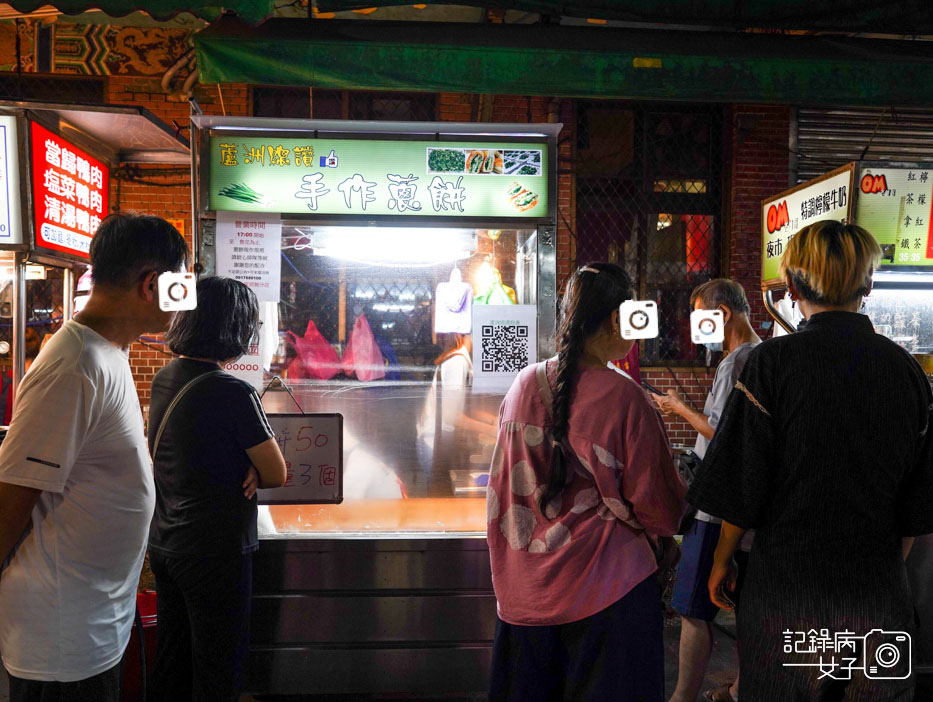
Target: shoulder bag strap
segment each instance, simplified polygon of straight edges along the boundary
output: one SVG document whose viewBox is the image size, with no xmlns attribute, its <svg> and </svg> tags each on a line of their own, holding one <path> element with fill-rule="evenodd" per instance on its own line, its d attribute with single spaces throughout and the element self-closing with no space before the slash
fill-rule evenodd
<svg viewBox="0 0 933 702">
<path fill-rule="evenodd" d="M 195 385 L 206 378 L 219 376 L 225 373 L 221 370 L 207 372 L 196 377 L 187 382 L 176 394 L 164 413 L 157 432 L 153 446 L 152 457 L 154 462 L 162 435 L 167 425 L 167 422 L 172 412 L 184 395 Z"/>
</svg>

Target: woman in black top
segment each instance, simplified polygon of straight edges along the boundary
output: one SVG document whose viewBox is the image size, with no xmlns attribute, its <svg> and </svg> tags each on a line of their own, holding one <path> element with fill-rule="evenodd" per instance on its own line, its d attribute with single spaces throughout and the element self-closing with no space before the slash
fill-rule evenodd
<svg viewBox="0 0 933 702">
<path fill-rule="evenodd" d="M 248 629 L 252 580 L 251 553 L 258 548 L 256 487 L 280 487 L 286 479 L 286 466 L 254 388 L 219 369 L 244 354 L 256 336 L 259 327 L 257 297 L 247 286 L 230 278 L 203 278 L 197 285 L 198 308 L 178 313 L 165 337 L 170 349 L 181 356 L 156 373 L 152 385 L 149 440 L 154 464 L 156 507 L 150 531 L 149 553 L 158 593 L 158 641 L 152 681 L 152 699 L 175 702 L 193 700 L 237 700 L 242 686 L 242 665 L 248 646 Z"/>
<path fill-rule="evenodd" d="M 737 613 L 743 698 L 760 702 L 820 700 L 912 700 L 913 690 L 909 650 L 913 616 L 904 560 L 913 536 L 933 532 L 933 432 L 930 427 L 933 396 L 923 370 L 906 351 L 874 331 L 870 320 L 858 312 L 862 298 L 870 292 L 872 271 L 881 251 L 871 235 L 859 227 L 824 220 L 801 230 L 789 241 L 780 269 L 808 322 L 804 331 L 764 342 L 751 352 L 688 497 L 700 508 L 724 519 L 709 586 L 712 599 L 721 607 L 732 608 L 728 598 L 736 580 L 732 555 L 745 529 L 757 530 Z"/>
</svg>

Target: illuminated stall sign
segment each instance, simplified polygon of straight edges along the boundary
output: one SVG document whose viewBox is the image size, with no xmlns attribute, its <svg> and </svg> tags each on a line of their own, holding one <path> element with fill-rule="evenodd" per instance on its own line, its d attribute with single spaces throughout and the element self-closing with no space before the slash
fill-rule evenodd
<svg viewBox="0 0 933 702">
<path fill-rule="evenodd" d="M 10 115 L 0 115 L 0 244 L 22 244 L 20 204 L 19 174 L 17 129 L 16 118 Z"/>
<path fill-rule="evenodd" d="M 109 167 L 37 123 L 31 122 L 31 141 L 36 242 L 37 247 L 76 255 L 87 258 L 91 240 L 101 221 L 108 213 Z"/>
<path fill-rule="evenodd" d="M 519 142 L 460 142 L 236 137 L 231 135 L 210 137 L 209 208 L 215 211 L 265 212 L 334 215 L 386 215 L 450 217 L 544 218 L 548 213 L 548 168 L 546 143 Z"/>
<path fill-rule="evenodd" d="M 901 168 L 886 168 L 862 167 L 857 184 L 858 197 L 854 222 L 872 233 L 882 248 L 882 266 L 933 266 L 933 167 Z"/>
<path fill-rule="evenodd" d="M 819 220 L 830 219 L 848 221 L 853 201 L 852 184 L 853 164 L 849 164 L 808 182 L 804 183 L 762 202 L 762 252 L 762 286 L 775 287 L 781 284 L 779 273 L 779 263 L 787 244 L 797 231 Z"/>
</svg>

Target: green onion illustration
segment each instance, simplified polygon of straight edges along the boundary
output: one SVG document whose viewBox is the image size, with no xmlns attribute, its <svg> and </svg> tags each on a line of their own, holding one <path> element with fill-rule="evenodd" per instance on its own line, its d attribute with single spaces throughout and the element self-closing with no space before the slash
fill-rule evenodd
<svg viewBox="0 0 933 702">
<path fill-rule="evenodd" d="M 247 203 L 258 204 L 262 206 L 267 207 L 272 204 L 271 201 L 244 183 L 234 183 L 223 188 L 219 191 L 219 195 Z"/>
</svg>

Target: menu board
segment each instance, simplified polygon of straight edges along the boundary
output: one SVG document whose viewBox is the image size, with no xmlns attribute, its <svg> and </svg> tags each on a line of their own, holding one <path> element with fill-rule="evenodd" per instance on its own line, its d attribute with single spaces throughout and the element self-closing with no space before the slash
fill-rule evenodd
<svg viewBox="0 0 933 702">
<path fill-rule="evenodd" d="M 97 159 L 37 123 L 31 122 L 31 143 L 36 246 L 87 258 L 91 240 L 101 221 L 108 214 L 109 168 Z"/>
<path fill-rule="evenodd" d="M 855 223 L 872 233 L 882 248 L 882 266 L 933 266 L 933 166 L 912 168 L 892 168 L 862 167 L 858 177 L 858 200 L 855 215 Z"/>
<path fill-rule="evenodd" d="M 343 417 L 340 413 L 320 414 L 267 414 L 277 442 L 286 462 L 287 476 L 284 486 L 279 488 L 263 489 L 257 491 L 260 504 L 340 503 L 343 499 Z"/>
<path fill-rule="evenodd" d="M 275 137 L 242 137 L 226 135 L 210 137 L 209 188 L 209 208 L 215 211 L 265 212 L 340 215 L 386 215 L 451 217 L 544 218 L 548 213 L 548 178 L 547 145 L 543 142 L 461 142 Z"/>
<path fill-rule="evenodd" d="M 854 171 L 854 163 L 840 168 L 762 201 L 762 286 L 780 286 L 779 263 L 788 242 L 802 228 L 822 219 L 834 219 L 838 221 L 848 221 L 852 204 L 852 175 Z"/>
</svg>

